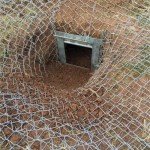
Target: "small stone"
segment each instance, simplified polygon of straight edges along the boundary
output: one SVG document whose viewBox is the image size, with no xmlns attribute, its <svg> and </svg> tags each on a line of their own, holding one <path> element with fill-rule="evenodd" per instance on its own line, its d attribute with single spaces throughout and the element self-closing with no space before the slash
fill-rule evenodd
<svg viewBox="0 0 150 150">
<path fill-rule="evenodd" d="M 33 150 L 36 149 L 34 150 L 39 150 L 40 148 L 40 142 L 39 141 L 35 141 L 32 145 L 31 147 Z"/>
<path fill-rule="evenodd" d="M 90 138 L 88 134 L 86 133 L 85 133 L 82 138 L 84 140 L 82 141 L 89 142 L 90 140 Z"/>
<path fill-rule="evenodd" d="M 36 131 L 30 131 L 29 134 L 30 137 L 32 138 L 36 138 Z"/>
<path fill-rule="evenodd" d="M 99 111 L 98 116 L 100 119 L 103 115 L 103 112 L 101 111 Z"/>
<path fill-rule="evenodd" d="M 12 134 L 12 130 L 7 127 L 3 129 L 6 136 L 7 136 Z"/>
<path fill-rule="evenodd" d="M 41 134 L 41 138 L 45 140 L 45 139 L 49 139 L 50 137 L 49 131 L 45 131 Z"/>
<path fill-rule="evenodd" d="M 16 144 L 21 140 L 21 136 L 17 133 L 15 133 L 11 136 L 10 141 L 15 144 Z"/>
<path fill-rule="evenodd" d="M 76 111 L 77 109 L 77 104 L 72 104 L 71 107 L 73 111 Z"/>
</svg>

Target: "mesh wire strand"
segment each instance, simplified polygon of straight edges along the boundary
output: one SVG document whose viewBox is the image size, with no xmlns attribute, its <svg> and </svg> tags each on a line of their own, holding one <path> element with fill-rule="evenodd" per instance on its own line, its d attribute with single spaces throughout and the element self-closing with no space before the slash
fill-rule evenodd
<svg viewBox="0 0 150 150">
<path fill-rule="evenodd" d="M 112 149 L 121 150 L 129 149 L 146 150 L 150 149 L 150 48 L 149 44 L 150 26 L 150 2 L 146 0 L 48 0 L 0 0 L 0 99 L 0 149 L 4 150 L 9 149 L 14 150 L 59 150 L 100 150 L 108 150 Z M 57 42 L 54 35 L 55 31 L 59 31 L 88 37 L 103 38 L 103 60 L 99 65 L 99 69 L 93 73 L 85 84 L 71 90 L 56 87 L 51 83 L 44 83 L 44 79 L 49 77 L 49 73 L 53 72 L 53 68 L 65 70 L 63 66 L 58 62 L 57 53 Z M 47 62 L 54 66 L 47 70 Z M 67 75 L 71 71 L 69 67 Z"/>
</svg>

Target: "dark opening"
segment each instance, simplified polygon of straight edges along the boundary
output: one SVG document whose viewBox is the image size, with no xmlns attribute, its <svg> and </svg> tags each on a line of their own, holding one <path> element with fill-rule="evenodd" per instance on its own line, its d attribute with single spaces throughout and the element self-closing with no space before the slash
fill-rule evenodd
<svg viewBox="0 0 150 150">
<path fill-rule="evenodd" d="M 92 49 L 90 48 L 80 46 L 69 44 L 65 44 L 66 60 L 67 63 L 78 66 L 87 68 L 91 68 L 91 63 Z"/>
</svg>

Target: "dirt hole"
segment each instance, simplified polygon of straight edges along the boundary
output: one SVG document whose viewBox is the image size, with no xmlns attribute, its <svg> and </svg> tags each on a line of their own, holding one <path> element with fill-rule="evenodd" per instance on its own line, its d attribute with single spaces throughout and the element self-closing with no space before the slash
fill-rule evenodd
<svg viewBox="0 0 150 150">
<path fill-rule="evenodd" d="M 46 66 L 46 73 L 44 79 L 44 84 L 48 85 L 49 86 L 53 86 L 58 89 L 62 89 L 69 90 L 76 89 L 76 88 L 84 86 L 88 81 L 91 76 L 91 70 L 89 69 L 85 69 L 70 65 L 66 64 L 64 64 L 53 62 L 49 62 Z"/>
<path fill-rule="evenodd" d="M 91 69 L 91 64 L 92 50 L 91 48 L 83 47 L 84 46 L 79 46 L 71 44 L 65 44 L 66 60 L 67 63 L 70 64 L 77 66 L 78 66 Z"/>
<path fill-rule="evenodd" d="M 64 64 L 53 62 L 49 62 L 46 66 L 46 70 L 47 74 L 46 74 L 44 79 L 44 83 L 50 85 L 48 86 L 53 86 L 57 88 L 58 89 L 64 89 L 69 90 L 76 89 L 76 88 L 84 86 L 88 81 L 91 76 L 91 63 L 92 49 L 84 47 L 74 45 L 70 44 L 65 44 L 66 62 L 68 63 Z M 81 67 L 78 67 L 79 66 Z"/>
</svg>

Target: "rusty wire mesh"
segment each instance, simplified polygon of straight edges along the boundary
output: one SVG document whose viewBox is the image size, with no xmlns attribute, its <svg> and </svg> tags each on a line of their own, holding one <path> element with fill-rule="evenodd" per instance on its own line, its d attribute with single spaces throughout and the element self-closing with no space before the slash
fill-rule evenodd
<svg viewBox="0 0 150 150">
<path fill-rule="evenodd" d="M 51 149 L 70 150 L 104 150 L 108 149 L 121 150 L 135 149 L 140 150 L 146 150 L 150 149 L 150 49 L 149 45 L 150 25 L 150 2 L 146 0 L 46 0 L 0 0 L 0 101 L 0 149 L 4 150 L 8 149 L 17 150 L 47 150 Z M 99 38 L 103 38 L 103 60 L 100 64 L 98 70 L 92 73 L 88 70 L 84 71 L 59 63 L 57 57 L 57 46 L 56 39 L 54 35 L 56 30 L 68 33 Z M 64 71 L 64 75 L 60 74 Z"/>
</svg>

